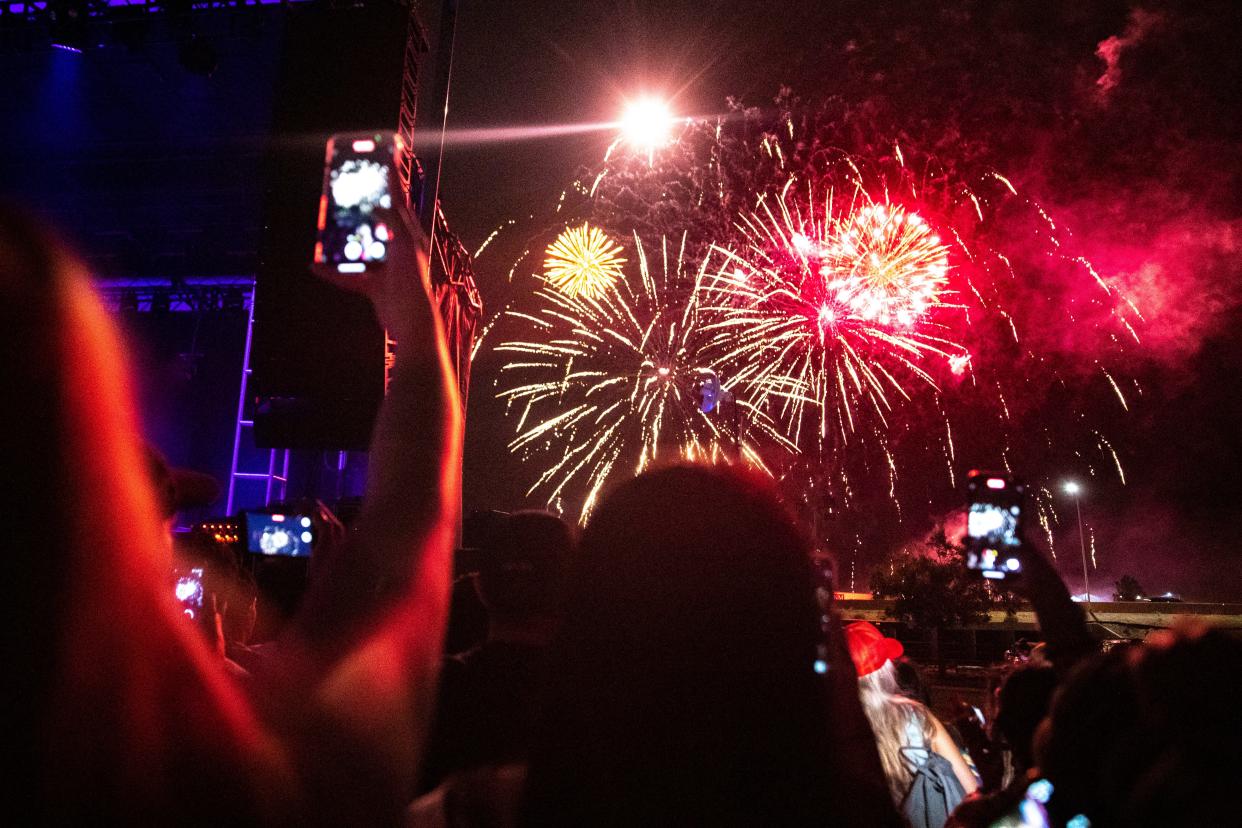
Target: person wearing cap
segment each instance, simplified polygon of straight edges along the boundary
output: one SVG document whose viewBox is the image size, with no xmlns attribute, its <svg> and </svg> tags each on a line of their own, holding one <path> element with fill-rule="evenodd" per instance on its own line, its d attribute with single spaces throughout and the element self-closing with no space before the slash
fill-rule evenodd
<svg viewBox="0 0 1242 828">
<path fill-rule="evenodd" d="M 430 824 L 437 819 L 474 824 L 465 813 L 513 814 L 518 809 L 531 747 L 536 734 L 548 667 L 548 649 L 561 619 L 564 588 L 575 546 L 574 530 L 562 519 L 547 512 L 530 510 L 508 514 L 491 511 L 472 543 L 479 556 L 479 569 L 473 581 L 478 597 L 488 614 L 487 640 L 444 661 L 437 718 L 423 771 L 425 787 L 438 786 L 412 804 L 407 816 L 412 824 Z"/>
<path fill-rule="evenodd" d="M 915 827 L 940 828 L 959 801 L 977 789 L 978 784 L 961 753 L 943 725 L 926 706 L 899 693 L 894 660 L 902 656 L 904 649 L 900 641 L 887 637 L 871 623 L 859 620 L 844 627 L 846 642 L 858 676 L 860 700 L 873 731 L 892 798 Z"/>
<path fill-rule="evenodd" d="M 218 499 L 221 489 L 219 482 L 209 474 L 171 466 L 164 455 L 152 445 L 146 444 L 145 449 L 149 477 L 155 492 L 170 544 L 174 520 L 178 512 L 184 509 L 209 506 Z"/>
</svg>

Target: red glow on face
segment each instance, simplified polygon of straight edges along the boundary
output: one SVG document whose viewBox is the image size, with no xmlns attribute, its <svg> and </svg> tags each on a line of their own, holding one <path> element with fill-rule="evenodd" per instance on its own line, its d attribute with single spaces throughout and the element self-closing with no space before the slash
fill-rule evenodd
<svg viewBox="0 0 1242 828">
<path fill-rule="evenodd" d="M 988 478 L 986 482 L 987 487 L 991 489 L 1004 489 L 1006 486 L 1006 481 L 1001 478 Z"/>
</svg>

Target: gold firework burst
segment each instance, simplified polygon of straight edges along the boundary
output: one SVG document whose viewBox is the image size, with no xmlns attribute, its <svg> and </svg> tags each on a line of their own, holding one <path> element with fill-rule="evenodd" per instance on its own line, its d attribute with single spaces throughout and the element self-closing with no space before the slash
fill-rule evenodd
<svg viewBox="0 0 1242 828">
<path fill-rule="evenodd" d="M 588 299 L 597 298 L 612 287 L 622 275 L 622 265 L 627 261 L 620 256 L 623 249 L 601 230 L 585 223 L 580 226 L 566 229 L 546 250 L 545 277 L 552 286 L 570 298 L 582 297 Z"/>
<path fill-rule="evenodd" d="M 513 359 L 501 368 L 509 383 L 498 393 L 518 414 L 512 451 L 547 464 L 527 494 L 542 490 L 549 503 L 581 499 L 580 518 L 585 521 L 606 482 L 616 476 L 640 473 L 661 455 L 741 463 L 768 472 L 762 454 L 780 455 L 797 451 L 767 414 L 728 392 L 728 378 L 721 378 L 699 352 L 710 338 L 700 325 L 699 295 L 706 273 L 706 261 L 691 273 L 684 265 L 685 236 L 677 248 L 662 238 L 651 255 L 636 235 L 637 280 L 622 277 L 597 299 L 569 295 L 546 284 L 533 295 L 537 306 L 532 312 L 507 311 L 507 315 L 524 325 L 528 339 L 503 342 L 495 349 Z M 705 405 L 705 384 L 714 384 L 717 398 L 730 400 L 728 414 Z"/>
</svg>

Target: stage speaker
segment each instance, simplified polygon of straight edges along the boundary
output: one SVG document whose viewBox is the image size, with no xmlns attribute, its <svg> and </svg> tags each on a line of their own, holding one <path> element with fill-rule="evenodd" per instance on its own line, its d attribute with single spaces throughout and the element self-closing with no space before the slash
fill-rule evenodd
<svg viewBox="0 0 1242 828">
<path fill-rule="evenodd" d="M 398 2 L 330 8 L 325 4 L 287 7 L 281 66 L 275 92 L 266 166 L 264 216 L 257 277 L 248 405 L 253 407 L 256 443 L 261 447 L 365 450 L 384 389 L 384 336 L 366 299 L 318 281 L 307 269 L 314 243 L 325 144 L 331 133 L 396 128 L 399 110 L 408 10 Z"/>
</svg>

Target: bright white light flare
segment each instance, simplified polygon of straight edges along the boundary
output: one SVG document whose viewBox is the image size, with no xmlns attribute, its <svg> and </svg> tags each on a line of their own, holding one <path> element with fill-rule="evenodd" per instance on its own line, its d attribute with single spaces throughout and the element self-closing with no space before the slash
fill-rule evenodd
<svg viewBox="0 0 1242 828">
<path fill-rule="evenodd" d="M 621 127 L 625 141 L 640 152 L 649 153 L 670 143 L 674 119 L 666 103 L 652 97 L 644 97 L 630 103 L 622 116 Z"/>
</svg>

